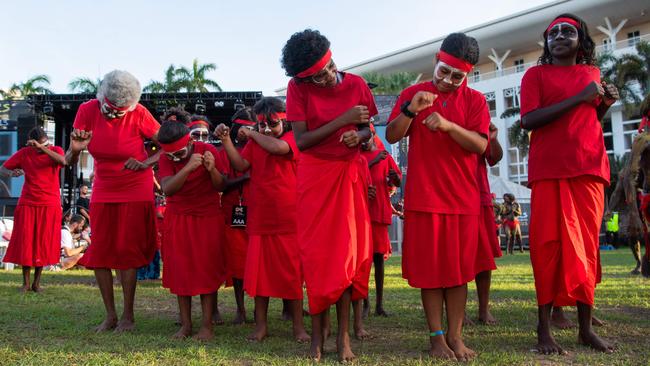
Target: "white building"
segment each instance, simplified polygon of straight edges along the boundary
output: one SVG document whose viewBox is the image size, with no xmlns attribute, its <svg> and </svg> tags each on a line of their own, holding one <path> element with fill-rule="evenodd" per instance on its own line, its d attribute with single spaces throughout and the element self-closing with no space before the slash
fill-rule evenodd
<svg viewBox="0 0 650 366">
<path fill-rule="evenodd" d="M 461 31 L 477 39 L 481 50 L 480 60 L 468 80 L 470 87 L 485 93 L 493 120 L 500 130 L 499 139 L 507 153 L 499 164 L 491 169 L 491 173 L 519 183 L 527 183 L 527 158 L 520 156 L 518 148 L 510 147 L 507 138 L 507 130 L 517 118 L 503 120 L 498 117 L 509 107 L 519 106 L 519 89 L 523 73 L 536 63 L 542 52 L 542 33 L 553 18 L 563 13 L 572 13 L 584 19 L 597 46 L 597 52 L 611 51 L 617 54 L 637 52 L 633 47 L 641 40 L 650 41 L 650 0 L 560 0 L 464 30 L 450 30 L 450 32 Z M 432 61 L 442 42 L 444 36 L 349 66 L 341 69 L 357 74 L 369 72 L 389 73 L 405 71 L 418 73 L 420 81 L 432 80 Z M 639 114 L 627 116 L 618 102 L 604 120 L 605 144 L 609 155 L 622 155 L 629 150 L 640 121 Z"/>
</svg>

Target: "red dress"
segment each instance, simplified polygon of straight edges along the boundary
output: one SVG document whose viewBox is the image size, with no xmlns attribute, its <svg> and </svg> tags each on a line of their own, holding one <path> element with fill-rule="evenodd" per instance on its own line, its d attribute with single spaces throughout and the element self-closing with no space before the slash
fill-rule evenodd
<svg viewBox="0 0 650 366">
<path fill-rule="evenodd" d="M 25 182 L 14 215 L 14 223 L 12 235 L 3 261 L 18 264 L 22 266 L 39 267 L 58 263 L 60 258 L 62 213 L 61 208 L 59 184 L 59 174 L 61 166 L 46 154 L 38 151 L 32 147 L 23 147 L 12 156 L 2 165 L 8 170 L 20 169 L 24 171 Z M 55 146 L 49 146 L 50 150 L 62 155 L 64 154 L 62 148 Z"/>
<path fill-rule="evenodd" d="M 370 168 L 370 172 L 373 186 L 376 188 L 376 198 L 373 200 L 369 200 L 369 207 L 371 222 L 371 229 L 373 248 L 373 253 L 378 253 L 383 254 L 385 259 L 389 257 L 392 251 L 388 230 L 389 225 L 392 223 L 392 216 L 393 210 L 390 201 L 390 188 L 387 181 L 389 172 L 392 168 L 401 177 L 401 171 L 393 159 L 391 155 L 387 155 L 386 159 L 381 160 Z M 374 151 L 362 151 L 362 154 L 366 159 L 369 162 L 376 158 L 385 149 L 378 149 Z"/>
<path fill-rule="evenodd" d="M 279 138 L 288 143 L 291 151 L 284 155 L 276 155 L 268 152 L 252 139 L 246 145 L 241 155 L 250 163 L 250 202 L 247 229 L 249 236 L 249 243 L 244 276 L 244 290 L 252 297 L 259 296 L 289 299 L 302 299 L 303 295 L 302 289 L 303 279 L 300 264 L 299 249 L 296 233 L 296 168 L 299 153 L 292 132 L 287 132 Z"/>
<path fill-rule="evenodd" d="M 161 251 L 164 271 L 162 285 L 172 293 L 181 296 L 193 296 L 215 292 L 223 282 L 226 275 L 223 251 L 223 234 L 224 220 L 220 205 L 219 192 L 213 188 L 210 176 L 205 167 L 201 166 L 188 175 L 181 189 L 168 197 L 164 221 L 164 231 Z M 161 180 L 176 175 L 187 163 L 188 159 L 178 162 L 173 162 L 165 156 L 161 156 L 159 163 L 159 173 Z M 194 149 L 193 153 L 202 154 L 209 150 L 214 156 L 217 169 L 221 172 L 227 171 L 217 151 L 212 145 L 197 141 L 193 143 Z"/>
<path fill-rule="evenodd" d="M 297 182 L 298 199 L 297 204 L 298 238 L 311 314 L 319 314 L 337 301 L 345 290 L 352 287 L 352 299 L 357 300 L 367 297 L 368 289 L 367 273 L 363 270 L 371 264 L 370 221 L 368 210 L 367 182 L 364 178 L 367 164 L 360 154 L 358 147 L 348 148 L 338 140 L 344 132 L 357 128 L 351 124 L 342 128 L 318 144 L 303 151 L 298 165 Z M 323 88 L 307 83 L 297 83 L 292 79 L 289 83 L 287 93 L 287 121 L 305 122 L 308 130 L 313 130 L 330 122 L 357 104 L 367 106 L 372 117 L 377 111 L 371 92 L 362 77 L 342 72 L 343 80 L 333 88 Z"/>
<path fill-rule="evenodd" d="M 79 263 L 89 268 L 129 269 L 141 267 L 151 262 L 156 250 L 156 219 L 153 190 L 153 170 L 148 168 L 137 171 L 124 169 L 125 162 L 131 157 L 143 162 L 147 157 L 143 141 L 157 134 L 159 125 L 146 108 L 139 104 L 121 119 L 108 120 L 101 114 L 99 100 L 93 99 L 80 105 L 74 123 L 74 128 L 94 132 L 87 149 L 94 158 L 95 176 L 90 206 L 92 243 Z"/>
<path fill-rule="evenodd" d="M 476 274 L 485 271 L 497 269 L 494 259 L 502 256 L 501 250 L 495 230 L 495 221 L 494 210 L 487 172 L 487 166 L 485 156 L 481 156 L 478 160 L 477 179 L 479 184 L 481 209 L 480 215 L 478 243 L 475 267 Z"/>
<path fill-rule="evenodd" d="M 250 182 L 247 179 L 239 188 L 235 188 L 223 193 L 221 197 L 221 204 L 225 219 L 224 233 L 225 239 L 224 247 L 225 253 L 226 263 L 229 278 L 243 279 L 244 277 L 249 238 L 245 228 L 235 227 L 231 227 L 232 219 L 232 211 L 234 206 L 241 204 L 245 206 L 250 206 L 249 197 Z M 222 157 L 227 165 L 227 179 L 235 179 L 245 174 L 237 172 L 232 168 L 224 150 L 219 150 Z M 244 150 L 238 148 L 239 151 Z"/>
<path fill-rule="evenodd" d="M 485 98 L 482 94 L 468 87 L 465 83 L 452 93 L 440 93 L 432 82 L 424 82 L 405 89 L 400 95 L 389 119 L 393 121 L 400 113 L 400 107 L 404 101 L 410 100 L 419 91 L 426 91 L 439 95 L 432 106 L 420 112 L 412 122 L 407 133 L 409 137 L 408 170 L 405 191 L 405 220 L 402 264 L 403 276 L 413 288 L 446 288 L 462 285 L 474 279 L 479 227 L 480 201 L 479 188 L 476 174 L 479 155 L 465 150 L 446 133 L 437 131 L 433 132 L 423 125 L 422 121 L 433 112 L 437 112 L 444 117 L 464 128 L 487 136 L 490 118 Z"/>
<path fill-rule="evenodd" d="M 532 132 L 529 153 L 529 183 L 531 190 L 530 250 L 535 280 L 538 305 L 552 304 L 556 306 L 575 305 L 576 301 L 593 305 L 595 286 L 600 280 L 601 271 L 598 237 L 604 209 L 604 187 L 609 184 L 609 164 L 605 149 L 602 129 L 598 120 L 596 108 L 600 101 L 590 103 L 580 103 L 554 121 Z M 577 94 L 592 82 L 600 83 L 600 71 L 594 66 L 583 65 L 565 66 L 541 65 L 529 69 L 522 79 L 521 96 L 521 115 L 555 104 Z"/>
</svg>

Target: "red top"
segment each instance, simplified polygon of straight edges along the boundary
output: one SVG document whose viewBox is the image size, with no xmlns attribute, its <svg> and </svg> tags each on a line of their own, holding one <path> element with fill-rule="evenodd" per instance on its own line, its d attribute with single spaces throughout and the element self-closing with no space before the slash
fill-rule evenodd
<svg viewBox="0 0 650 366">
<path fill-rule="evenodd" d="M 284 155 L 275 155 L 268 152 L 251 138 L 240 155 L 250 163 L 250 198 L 248 208 L 248 215 L 247 230 L 250 235 L 261 235 L 291 233 L 296 233 L 296 171 L 298 156 L 298 150 L 294 138 L 293 132 L 289 131 L 279 138 L 287 142 L 291 148 L 291 152 Z"/>
<path fill-rule="evenodd" d="M 370 172 L 372 183 L 376 188 L 376 197 L 373 201 L 369 199 L 369 209 L 371 221 L 387 225 L 392 223 L 392 207 L 390 201 L 388 178 L 389 170 L 392 169 L 397 172 L 400 177 L 402 176 L 401 171 L 390 154 L 385 159 L 370 167 Z M 372 161 L 383 150 L 379 149 L 373 151 L 363 151 L 361 152 L 368 162 Z"/>
<path fill-rule="evenodd" d="M 287 120 L 291 122 L 306 122 L 307 130 L 314 130 L 332 121 L 356 105 L 363 105 L 367 107 L 371 117 L 378 113 L 371 93 L 365 81 L 357 75 L 346 73 L 342 73 L 343 80 L 334 87 L 328 88 L 318 86 L 311 83 L 298 83 L 292 78 L 288 85 L 286 102 L 287 106 Z M 353 125 L 346 125 L 316 145 L 302 152 L 318 158 L 329 160 L 349 160 L 359 154 L 359 147 L 349 148 L 339 140 L 342 134 L 357 127 Z"/>
<path fill-rule="evenodd" d="M 128 113 L 121 119 L 109 120 L 101 114 L 99 101 L 94 99 L 84 103 L 80 106 L 74 121 L 74 128 L 94 132 L 87 149 L 94 158 L 95 175 L 91 202 L 126 202 L 153 201 L 153 170 L 149 168 L 137 171 L 125 169 L 123 164 L 132 157 L 140 161 L 147 160 L 147 155 L 144 145 L 144 140 L 151 138 L 156 134 L 160 126 L 146 108 L 138 104 L 134 110 Z"/>
<path fill-rule="evenodd" d="M 529 183 L 539 180 L 548 179 L 570 178 L 586 175 L 591 175 L 601 178 L 605 183 L 609 183 L 609 163 L 605 149 L 602 128 L 598 119 L 596 109 L 598 102 L 593 103 L 581 103 L 565 113 L 558 119 L 532 132 L 531 137 L 528 162 L 528 179 Z M 527 70 L 522 80 L 521 91 L 521 116 L 525 116 L 529 112 L 558 103 L 579 93 L 592 81 L 600 83 L 600 70 L 594 66 L 582 65 L 569 66 L 539 65 Z"/>
<path fill-rule="evenodd" d="M 232 221 L 232 207 L 240 204 L 240 193 L 242 197 L 242 205 L 247 206 L 251 204 L 248 200 L 249 194 L 250 180 L 246 180 L 241 186 L 229 190 L 221 195 L 221 206 L 226 216 L 226 223 L 230 224 Z M 246 174 L 237 171 L 231 167 L 230 162 L 224 149 L 220 149 L 219 154 L 226 165 L 227 179 L 233 179 L 238 178 Z M 237 147 L 237 150 L 241 153 L 244 148 Z"/>
<path fill-rule="evenodd" d="M 215 216 L 220 214 L 220 196 L 219 192 L 213 188 L 209 172 L 202 165 L 189 174 L 180 190 L 172 195 L 167 196 L 166 212 L 177 214 L 197 216 Z M 166 177 L 174 176 L 187 164 L 189 158 L 176 162 L 171 161 L 167 156 L 161 156 L 159 163 L 159 174 L 161 181 Z M 225 173 L 227 170 L 221 154 L 219 154 L 214 146 L 201 142 L 197 141 L 193 143 L 193 153 L 202 155 L 205 151 L 209 151 L 215 156 L 215 166 L 219 172 Z"/>
<path fill-rule="evenodd" d="M 22 169 L 24 172 L 25 182 L 18 203 L 20 205 L 45 206 L 60 206 L 60 196 L 59 173 L 61 166 L 45 153 L 39 152 L 36 148 L 30 147 L 23 147 L 10 157 L 3 165 L 7 170 Z M 63 148 L 56 146 L 48 146 L 50 150 L 62 155 L 64 154 Z"/>
<path fill-rule="evenodd" d="M 405 209 L 444 214 L 460 214 L 479 215 L 479 191 L 476 173 L 478 155 L 464 149 L 452 139 L 448 133 L 431 131 L 421 123 L 431 112 L 437 112 L 442 116 L 464 128 L 488 136 L 490 117 L 485 97 L 481 93 L 470 88 L 464 83 L 453 93 L 440 93 L 432 82 L 424 82 L 412 86 L 402 91 L 389 117 L 390 122 L 399 115 L 401 106 L 406 100 L 410 101 L 418 91 L 427 91 L 439 95 L 432 106 L 420 112 L 411 123 L 407 133 L 409 137 L 408 168 L 405 191 Z"/>
</svg>

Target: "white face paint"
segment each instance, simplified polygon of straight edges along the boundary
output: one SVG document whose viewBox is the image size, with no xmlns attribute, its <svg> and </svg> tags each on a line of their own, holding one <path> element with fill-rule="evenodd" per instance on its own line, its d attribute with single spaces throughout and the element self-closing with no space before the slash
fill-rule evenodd
<svg viewBox="0 0 650 366">
<path fill-rule="evenodd" d="M 208 142 L 209 138 L 209 131 L 207 128 L 203 127 L 198 127 L 193 129 L 192 129 L 190 133 L 191 138 L 195 141 L 206 142 Z"/>
<path fill-rule="evenodd" d="M 442 61 L 437 61 L 434 71 L 434 76 L 437 82 L 443 81 L 448 84 L 455 86 L 460 86 L 465 79 L 468 73 L 459 69 L 453 67 L 447 64 Z"/>
<path fill-rule="evenodd" d="M 555 40 L 561 36 L 565 39 L 574 40 L 578 40 L 578 31 L 576 27 L 568 23 L 563 22 L 555 25 L 550 29 L 548 30 L 547 35 L 547 42 L 551 42 Z"/>
</svg>

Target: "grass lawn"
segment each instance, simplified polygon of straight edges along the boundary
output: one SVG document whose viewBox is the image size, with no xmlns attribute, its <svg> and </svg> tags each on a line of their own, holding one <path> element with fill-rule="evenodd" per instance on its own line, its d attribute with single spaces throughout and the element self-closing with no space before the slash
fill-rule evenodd
<svg viewBox="0 0 650 366">
<path fill-rule="evenodd" d="M 270 310 L 270 337 L 261 344 L 250 343 L 244 339 L 254 325 L 237 326 L 227 325 L 215 327 L 216 335 L 214 342 L 201 344 L 191 340 L 176 341 L 169 338 L 177 329 L 175 322 L 177 310 L 176 298 L 160 287 L 159 281 L 140 283 L 136 295 L 136 331 L 130 334 L 94 334 L 91 329 L 102 320 L 103 308 L 99 292 L 93 285 L 93 275 L 90 271 L 45 272 L 43 281 L 44 293 L 19 294 L 18 289 L 21 282 L 20 270 L 0 271 L 0 365 L 26 364 L 43 365 L 81 365 L 89 364 L 112 365 L 214 365 L 218 364 L 263 365 L 309 364 L 305 357 L 309 347 L 292 342 L 290 323 L 280 321 L 281 301 L 272 299 Z M 498 260 L 499 269 L 493 274 L 492 311 L 499 321 L 497 326 L 473 326 L 465 328 L 466 344 L 478 352 L 478 357 L 471 364 L 483 365 L 562 364 L 606 365 L 650 365 L 650 280 L 629 274 L 633 260 L 628 249 L 602 253 L 604 279 L 596 292 L 597 315 L 608 323 L 597 331 L 619 346 L 614 355 L 605 355 L 577 345 L 577 330 L 555 331 L 556 338 L 570 353 L 566 356 L 541 356 L 529 351 L 535 342 L 536 308 L 532 273 L 528 255 L 507 256 Z M 358 357 L 358 364 L 378 365 L 397 364 L 403 365 L 442 364 L 438 361 L 429 359 L 426 353 L 428 338 L 418 290 L 411 289 L 401 277 L 399 257 L 393 257 L 387 262 L 386 308 L 392 316 L 388 318 L 369 317 L 365 325 L 374 338 L 362 342 L 353 340 L 353 349 Z M 234 308 L 233 292 L 231 288 L 220 291 L 219 305 L 227 324 L 233 318 Z M 335 345 L 330 338 L 326 346 L 323 364 L 336 363 Z M 469 313 L 475 318 L 477 309 L 475 287 L 470 283 Z M 194 322 L 198 329 L 199 305 L 194 300 Z M 252 315 L 252 301 L 247 298 L 247 307 Z M 121 294 L 116 291 L 116 300 L 121 307 Z M 575 319 L 575 310 L 571 309 L 568 315 Z"/>
</svg>

